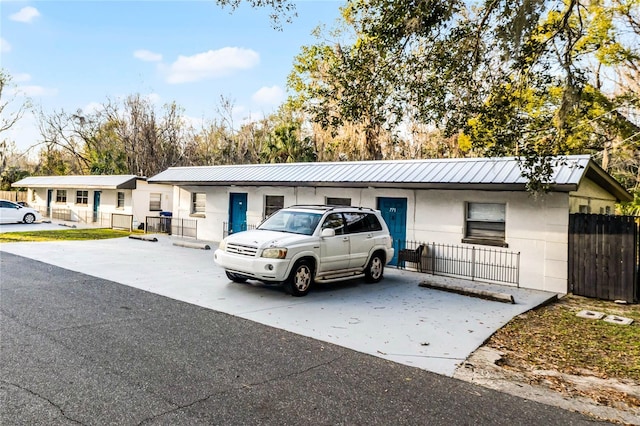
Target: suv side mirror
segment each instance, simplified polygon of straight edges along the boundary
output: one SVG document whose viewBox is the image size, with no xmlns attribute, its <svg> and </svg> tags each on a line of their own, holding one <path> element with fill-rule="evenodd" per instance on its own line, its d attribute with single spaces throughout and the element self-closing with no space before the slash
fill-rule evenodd
<svg viewBox="0 0 640 426">
<path fill-rule="evenodd" d="M 321 237 L 331 237 L 335 236 L 335 230 L 332 228 L 324 228 L 321 233 Z"/>
</svg>

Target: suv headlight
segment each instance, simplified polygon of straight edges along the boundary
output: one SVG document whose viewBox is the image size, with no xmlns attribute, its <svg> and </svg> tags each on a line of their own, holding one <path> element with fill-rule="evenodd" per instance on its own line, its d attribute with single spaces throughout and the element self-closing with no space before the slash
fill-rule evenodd
<svg viewBox="0 0 640 426">
<path fill-rule="evenodd" d="M 227 240 L 225 239 L 224 239 L 220 241 L 218 248 L 223 251 L 226 251 Z"/>
<path fill-rule="evenodd" d="M 287 249 L 285 248 L 267 248 L 262 251 L 261 257 L 268 258 L 278 259 L 282 259 L 286 258 L 287 253 Z"/>
</svg>

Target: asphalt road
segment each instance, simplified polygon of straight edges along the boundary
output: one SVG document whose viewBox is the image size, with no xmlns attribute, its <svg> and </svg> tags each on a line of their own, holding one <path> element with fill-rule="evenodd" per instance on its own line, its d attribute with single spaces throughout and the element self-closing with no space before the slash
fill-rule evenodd
<svg viewBox="0 0 640 426">
<path fill-rule="evenodd" d="M 200 424 L 333 425 L 342 424 L 428 425 L 499 424 L 591 424 L 589 417 L 540 404 L 291 333 L 98 278 L 63 269 L 3 252 L 0 267 L 0 424 L 6 425 Z"/>
</svg>

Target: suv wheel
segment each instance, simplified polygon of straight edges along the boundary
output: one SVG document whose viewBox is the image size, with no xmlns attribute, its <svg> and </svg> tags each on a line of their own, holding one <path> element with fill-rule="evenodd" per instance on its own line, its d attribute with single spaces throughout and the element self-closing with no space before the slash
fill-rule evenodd
<svg viewBox="0 0 640 426">
<path fill-rule="evenodd" d="M 247 279 L 243 277 L 236 274 L 230 272 L 226 272 L 227 278 L 236 283 L 243 283 L 247 281 Z"/>
<path fill-rule="evenodd" d="M 302 260 L 297 263 L 292 270 L 286 283 L 286 286 L 291 295 L 298 297 L 305 296 L 309 291 L 313 282 L 313 269 L 308 261 Z"/>
<path fill-rule="evenodd" d="M 375 252 L 372 256 L 364 272 L 365 274 L 365 280 L 368 282 L 375 283 L 380 281 L 383 277 L 384 265 L 384 261 L 382 257 L 379 252 Z"/>
</svg>

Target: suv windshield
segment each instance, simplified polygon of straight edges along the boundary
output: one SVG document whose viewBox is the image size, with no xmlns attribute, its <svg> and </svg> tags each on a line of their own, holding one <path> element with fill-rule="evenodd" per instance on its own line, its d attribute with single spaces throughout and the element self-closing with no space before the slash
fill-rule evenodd
<svg viewBox="0 0 640 426">
<path fill-rule="evenodd" d="M 323 214 L 318 213 L 284 210 L 280 210 L 265 220 L 257 229 L 264 230 L 286 232 L 307 235 L 312 235 L 316 228 Z"/>
</svg>

